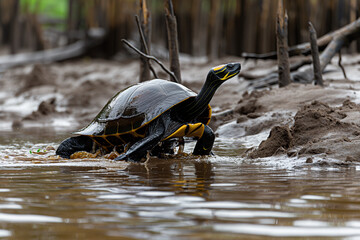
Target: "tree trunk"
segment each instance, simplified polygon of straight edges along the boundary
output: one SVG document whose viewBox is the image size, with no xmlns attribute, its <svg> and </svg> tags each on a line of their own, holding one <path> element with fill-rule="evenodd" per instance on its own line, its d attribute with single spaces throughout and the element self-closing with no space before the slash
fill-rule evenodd
<svg viewBox="0 0 360 240">
<path fill-rule="evenodd" d="M 140 10 L 139 14 L 140 20 L 140 26 L 142 30 L 146 46 L 144 46 L 144 44 L 141 40 L 141 46 L 140 50 L 145 53 L 149 55 L 150 55 L 151 43 L 151 19 L 149 9 L 148 11 L 146 0 L 140 0 Z M 150 79 L 150 70 L 149 63 L 147 59 L 141 56 L 140 59 L 140 73 L 139 77 L 140 82 L 143 82 Z"/>
<path fill-rule="evenodd" d="M 165 5 L 164 3 L 166 22 L 167 30 L 168 42 L 169 52 L 170 70 L 173 72 L 177 79 L 173 79 L 171 80 L 177 82 L 181 83 L 181 75 L 180 71 L 179 54 L 178 42 L 177 29 L 177 23 L 176 18 L 174 14 L 172 2 L 172 0 L 165 0 Z"/>
<path fill-rule="evenodd" d="M 284 87 L 290 84 L 290 69 L 289 64 L 288 45 L 288 41 L 287 36 L 288 32 L 287 28 L 288 22 L 287 14 L 286 12 L 284 16 L 283 2 L 282 0 L 278 0 L 277 26 L 277 32 L 276 30 L 277 40 L 277 45 L 278 63 L 279 83 L 279 87 Z"/>
<path fill-rule="evenodd" d="M 19 0 L 14 0 L 13 3 L 12 13 L 10 21 L 11 30 L 10 43 L 10 53 L 13 54 L 17 53 L 19 49 L 20 38 L 19 35 L 19 23 L 18 19 L 19 11 Z"/>
<path fill-rule="evenodd" d="M 211 2 L 210 23 L 209 28 L 210 26 L 209 33 L 209 40 L 210 42 L 209 47 L 210 45 L 209 54 L 209 60 L 214 60 L 218 58 L 219 57 L 219 53 L 220 39 L 222 37 L 221 32 L 222 22 L 222 18 L 221 1 L 216 0 L 212 0 Z"/>
</svg>

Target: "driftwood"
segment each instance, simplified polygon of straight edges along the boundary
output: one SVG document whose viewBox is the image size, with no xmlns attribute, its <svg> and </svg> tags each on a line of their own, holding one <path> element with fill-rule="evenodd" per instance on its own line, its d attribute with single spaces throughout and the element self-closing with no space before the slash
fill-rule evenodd
<svg viewBox="0 0 360 240">
<path fill-rule="evenodd" d="M 329 63 L 334 55 L 339 52 L 342 47 L 347 44 L 356 39 L 360 36 L 360 18 L 357 20 L 334 32 L 335 34 L 332 35 L 332 39 L 325 49 L 320 55 L 320 60 L 321 72 L 323 72 L 325 68 Z M 292 81 L 302 83 L 311 83 L 314 78 L 313 70 L 311 66 L 309 66 L 301 71 L 291 72 L 290 75 Z M 278 83 L 278 76 L 272 74 L 262 78 L 255 80 L 257 82 L 252 85 L 252 87 L 257 88 L 265 87 L 271 85 Z M 319 39 L 317 42 L 319 43 Z"/>
<path fill-rule="evenodd" d="M 284 14 L 283 4 L 283 0 L 278 0 L 278 9 L 276 21 L 276 28 L 277 44 L 278 66 L 279 87 L 284 87 L 290 84 L 290 76 L 288 48 L 288 43 L 287 32 L 288 20 L 287 13 Z"/>
<path fill-rule="evenodd" d="M 78 41 L 78 42 L 62 47 L 47 50 L 28 53 L 22 53 L 11 55 L 0 56 L 0 73 L 6 69 L 13 67 L 27 64 L 42 63 L 48 63 L 67 60 L 73 58 L 78 57 L 86 53 L 89 47 L 92 46 L 97 45 L 98 41 L 93 42 L 89 45 L 84 41 Z"/>
<path fill-rule="evenodd" d="M 317 35 L 316 31 L 311 22 L 309 22 L 309 34 L 311 46 L 311 51 L 313 62 L 313 67 L 315 84 L 322 86 L 323 86 L 323 83 L 322 74 L 319 56 L 319 54 L 317 42 Z"/>
<path fill-rule="evenodd" d="M 254 80 L 264 78 L 270 74 L 277 74 L 278 72 L 278 70 L 272 71 L 272 72 L 261 75 L 253 74 L 250 69 L 246 71 L 243 71 L 238 74 L 239 77 L 242 77 L 247 80 Z M 311 64 L 312 63 L 312 59 L 308 57 L 305 57 L 305 58 L 291 64 L 290 65 L 290 72 L 296 71 L 297 70 L 305 65 Z"/>
<path fill-rule="evenodd" d="M 343 35 L 348 35 L 350 31 L 351 33 L 353 28 L 360 24 L 360 18 L 355 21 L 335 31 L 329 33 L 319 38 L 317 41 L 320 50 L 321 50 L 325 49 L 328 44 L 335 38 L 338 36 Z M 310 42 L 306 42 L 301 44 L 290 47 L 289 48 L 289 54 L 290 58 L 291 56 L 302 55 L 300 54 L 306 55 L 310 54 L 311 48 Z M 242 56 L 243 57 L 247 59 L 264 59 L 262 60 L 271 59 L 277 59 L 277 53 L 278 52 L 274 51 L 272 52 L 260 54 L 252 53 L 243 53 Z"/>
<path fill-rule="evenodd" d="M 172 0 L 165 0 L 164 5 L 166 22 L 168 41 L 169 53 L 170 69 L 174 74 L 177 77 L 171 80 L 179 83 L 181 82 L 181 75 L 179 57 L 178 37 L 177 30 L 177 22 L 176 17 L 174 13 L 172 2 Z"/>
<path fill-rule="evenodd" d="M 106 32 L 102 29 L 95 29 L 95 28 L 88 31 L 89 38 L 86 40 L 81 40 L 71 44 L 57 48 L 40 51 L 0 56 L 0 72 L 12 67 L 19 66 L 27 64 L 42 63 L 48 63 L 67 60 L 82 56 L 90 52 L 100 44 L 102 43 Z"/>
</svg>

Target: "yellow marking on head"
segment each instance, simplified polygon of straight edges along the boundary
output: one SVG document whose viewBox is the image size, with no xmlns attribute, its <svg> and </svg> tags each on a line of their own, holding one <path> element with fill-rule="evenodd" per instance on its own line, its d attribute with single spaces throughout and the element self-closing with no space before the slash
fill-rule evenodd
<svg viewBox="0 0 360 240">
<path fill-rule="evenodd" d="M 235 73 L 231 75 L 230 76 L 228 72 L 222 79 L 221 77 L 221 80 L 225 80 L 230 78 L 236 75 L 238 73 Z"/>
<path fill-rule="evenodd" d="M 222 69 L 222 72 L 223 71 L 227 68 L 225 66 L 227 65 L 221 65 L 213 68 L 214 71 L 218 71 Z M 225 68 L 223 69 L 221 68 Z"/>
</svg>

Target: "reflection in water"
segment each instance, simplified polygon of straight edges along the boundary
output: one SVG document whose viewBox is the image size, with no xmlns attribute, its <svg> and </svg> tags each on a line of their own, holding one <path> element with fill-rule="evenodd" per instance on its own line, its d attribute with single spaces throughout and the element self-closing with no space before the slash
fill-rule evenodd
<svg viewBox="0 0 360 240">
<path fill-rule="evenodd" d="M 268 164 L 268 160 L 259 160 L 255 163 L 238 158 L 218 157 L 166 159 L 152 159 L 146 164 L 129 164 L 102 159 L 68 160 L 52 159 L 53 152 L 42 154 L 29 154 L 29 149 L 34 146 L 35 141 L 27 145 L 22 143 L 17 145 L 8 141 L 0 147 L 0 238 L 19 239 L 279 239 L 360 239 L 360 175 L 358 166 L 332 168 L 328 166 L 322 167 L 311 165 L 283 168 Z M 224 144 L 226 148 L 216 149 L 218 155 L 227 155 L 225 151 L 231 151 L 231 144 Z M 49 144 L 36 145 L 41 148 Z"/>
<path fill-rule="evenodd" d="M 139 176 L 144 182 L 144 186 L 161 187 L 167 187 L 171 191 L 177 194 L 184 194 L 206 198 L 209 194 L 210 185 L 214 180 L 214 173 L 212 170 L 212 165 L 210 161 L 191 161 L 192 166 L 186 165 L 180 160 L 176 161 L 153 160 L 147 164 L 132 164 L 128 166 L 127 171 L 131 176 Z M 191 171 L 191 175 L 187 173 Z"/>
</svg>

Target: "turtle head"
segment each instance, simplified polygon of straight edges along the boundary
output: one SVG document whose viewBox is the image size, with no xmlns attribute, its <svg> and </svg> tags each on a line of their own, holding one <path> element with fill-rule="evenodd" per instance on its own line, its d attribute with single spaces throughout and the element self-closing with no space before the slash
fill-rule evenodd
<svg viewBox="0 0 360 240">
<path fill-rule="evenodd" d="M 207 78 L 209 78 L 206 80 L 214 81 L 218 81 L 216 82 L 222 83 L 231 78 L 237 75 L 240 71 L 241 67 L 240 63 L 228 63 L 230 64 L 226 64 L 215 67 L 210 70 Z"/>
</svg>

